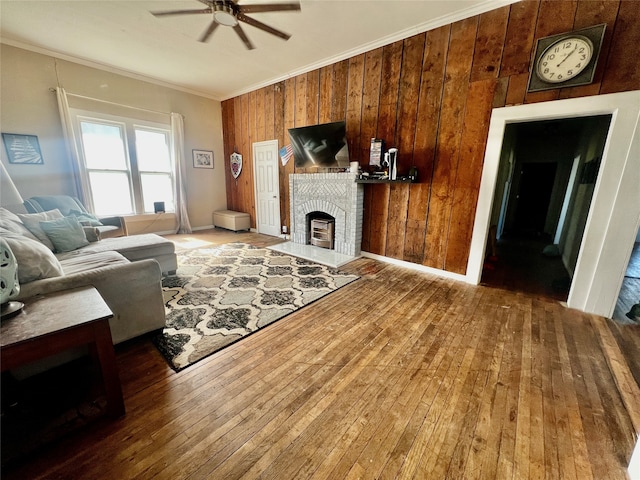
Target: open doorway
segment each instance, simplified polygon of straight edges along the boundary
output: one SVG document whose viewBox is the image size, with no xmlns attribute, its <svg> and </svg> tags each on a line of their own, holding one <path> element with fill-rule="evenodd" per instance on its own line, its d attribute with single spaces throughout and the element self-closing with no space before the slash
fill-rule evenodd
<svg viewBox="0 0 640 480">
<path fill-rule="evenodd" d="M 606 140 L 612 116 L 607 114 L 587 117 L 569 118 L 508 124 L 505 129 L 495 194 L 491 214 L 490 238 L 492 247 L 483 266 L 481 284 L 529 293 L 562 301 L 567 300 Z"/>
<path fill-rule="evenodd" d="M 593 193 L 591 206 L 586 215 L 583 237 L 578 252 L 567 303 L 568 307 L 611 318 L 640 221 L 640 202 L 638 198 L 640 177 L 640 90 L 503 107 L 493 109 L 491 116 L 466 274 L 466 281 L 473 284 L 480 283 L 488 243 L 490 227 L 495 224 L 491 217 L 495 196 L 501 197 L 505 187 L 497 182 L 506 128 L 508 124 L 612 114 L 612 119 Z"/>
</svg>

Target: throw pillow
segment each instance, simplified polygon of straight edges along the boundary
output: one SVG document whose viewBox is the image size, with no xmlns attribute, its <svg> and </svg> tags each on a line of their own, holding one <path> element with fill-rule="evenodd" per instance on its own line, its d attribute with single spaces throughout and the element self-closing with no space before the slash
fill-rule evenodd
<svg viewBox="0 0 640 480">
<path fill-rule="evenodd" d="M 72 216 L 77 218 L 80 223 L 85 226 L 99 226 L 103 225 L 98 219 L 98 218 L 93 215 L 89 213 L 82 212 L 78 210 L 71 210 L 68 216 Z"/>
<path fill-rule="evenodd" d="M 16 258 L 18 265 L 18 279 L 21 284 L 44 278 L 57 277 L 63 275 L 62 266 L 51 250 L 38 241 L 28 238 L 12 232 L 3 232 L 2 237 L 9 245 Z"/>
<path fill-rule="evenodd" d="M 56 219 L 63 218 L 63 216 L 59 210 L 57 209 L 39 213 L 27 214 L 18 214 L 19 218 L 22 222 L 36 238 L 52 251 L 54 250 L 54 246 L 50 239 L 40 226 L 40 222 L 48 221 Z"/>
<path fill-rule="evenodd" d="M 91 243 L 96 242 L 100 240 L 100 234 L 99 230 L 95 227 L 91 226 L 85 226 L 81 224 L 87 240 Z"/>
<path fill-rule="evenodd" d="M 38 240 L 25 226 L 17 215 L 9 211 L 4 208 L 0 208 L 0 227 L 8 231 L 16 233 L 24 236 L 29 238 L 33 240 Z"/>
<path fill-rule="evenodd" d="M 78 249 L 89 244 L 82 227 L 76 218 L 72 217 L 63 217 L 58 219 L 47 221 L 40 221 L 40 228 L 45 232 L 54 247 L 56 252 L 66 252 Z"/>
</svg>

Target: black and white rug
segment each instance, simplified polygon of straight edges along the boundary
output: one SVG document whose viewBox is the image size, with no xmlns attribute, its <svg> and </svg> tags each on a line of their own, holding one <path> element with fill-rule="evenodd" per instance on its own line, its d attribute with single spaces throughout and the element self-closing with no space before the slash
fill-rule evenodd
<svg viewBox="0 0 640 480">
<path fill-rule="evenodd" d="M 190 365 L 359 278 L 328 267 L 270 250 L 239 243 L 233 243 L 214 247 L 197 249 L 178 254 L 178 269 L 175 276 L 164 277 L 163 283 L 166 311 L 166 327 L 153 341 L 175 371 L 179 371 Z"/>
</svg>

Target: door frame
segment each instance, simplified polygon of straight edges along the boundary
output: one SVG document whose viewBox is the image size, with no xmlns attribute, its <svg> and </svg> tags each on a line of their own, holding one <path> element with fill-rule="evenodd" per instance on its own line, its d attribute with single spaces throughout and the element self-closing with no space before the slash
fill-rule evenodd
<svg viewBox="0 0 640 480">
<path fill-rule="evenodd" d="M 514 123 L 611 114 L 612 118 L 604 148 L 600 170 L 596 183 L 567 303 L 569 307 L 608 317 L 612 315 L 622 283 L 640 221 L 640 191 L 636 188 L 640 183 L 640 90 L 634 91 L 506 107 L 494 109 L 491 117 L 466 276 L 468 283 L 479 284 L 481 277 L 491 213 L 505 128 L 508 123 Z"/>
<path fill-rule="evenodd" d="M 277 214 L 277 221 L 278 225 L 281 225 L 280 203 L 281 198 L 280 193 L 279 170 L 278 143 L 278 139 L 270 140 L 252 143 L 252 165 L 254 174 L 253 179 L 254 196 L 256 208 L 255 207 L 256 217 L 256 231 L 261 234 L 259 226 L 260 224 L 259 218 L 258 197 L 258 181 L 257 158 L 255 153 L 256 147 L 265 146 L 273 146 L 275 153 L 274 160 L 275 158 L 276 167 L 274 171 L 278 173 L 278 178 L 275 179 L 275 183 L 277 190 L 277 201 L 278 205 Z"/>
</svg>

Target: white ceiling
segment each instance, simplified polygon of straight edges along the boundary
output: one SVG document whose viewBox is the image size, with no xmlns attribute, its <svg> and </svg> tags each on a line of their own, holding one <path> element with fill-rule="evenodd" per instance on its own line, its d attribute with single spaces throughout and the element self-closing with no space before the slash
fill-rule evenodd
<svg viewBox="0 0 640 480">
<path fill-rule="evenodd" d="M 301 0 L 301 12 L 278 12 L 250 14 L 253 18 L 292 35 L 289 41 L 284 40 L 242 23 L 244 31 L 257 48 L 249 51 L 231 28 L 220 26 L 206 44 L 197 41 L 211 20 L 211 16 L 206 14 L 155 18 L 149 11 L 206 8 L 196 0 L 142 0 L 128 1 L 106 0 L 0 0 L 0 42 L 161 84 L 220 100 L 232 97 L 298 74 L 326 65 L 415 34 L 510 3 L 518 0 Z M 282 0 L 241 0 L 240 4 L 275 3 Z"/>
</svg>

